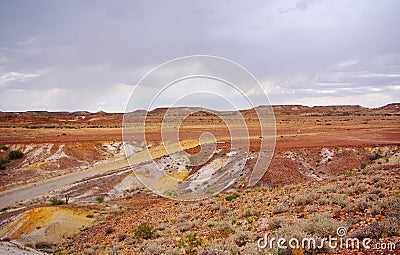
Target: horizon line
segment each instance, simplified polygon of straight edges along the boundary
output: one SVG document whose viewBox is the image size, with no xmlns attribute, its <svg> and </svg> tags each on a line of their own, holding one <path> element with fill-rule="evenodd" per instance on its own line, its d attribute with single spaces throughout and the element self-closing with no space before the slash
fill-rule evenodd
<svg viewBox="0 0 400 255">
<path fill-rule="evenodd" d="M 153 111 L 157 109 L 163 109 L 167 108 L 171 109 L 186 108 L 199 108 L 212 111 L 223 112 L 230 112 L 250 110 L 258 107 L 271 106 L 269 107 L 290 106 L 299 106 L 311 108 L 316 107 L 342 107 L 346 106 L 355 107 L 360 107 L 368 109 L 377 109 L 382 108 L 386 106 L 400 104 L 400 102 L 391 102 L 393 103 L 388 103 L 381 106 L 375 107 L 370 107 L 357 104 L 342 104 L 334 105 L 336 104 L 330 105 L 312 105 L 314 106 L 299 104 L 280 104 L 262 105 L 258 105 L 252 108 L 239 109 L 235 110 L 219 110 L 211 109 L 199 106 L 173 106 L 175 107 L 161 106 L 149 110 L 141 109 L 137 109 L 129 112 L 141 111 L 145 111 L 149 112 Z M 69 113 L 83 112 L 94 113 L 104 112 L 105 113 L 114 113 L 123 114 L 127 111 L 106 111 L 101 109 L 96 111 L 82 110 L 38 110 L 34 110 L 14 111 L 4 111 L 0 110 L 0 112 L 5 113 L 18 113 L 37 112 L 41 112 L 58 113 L 62 112 Z"/>
</svg>

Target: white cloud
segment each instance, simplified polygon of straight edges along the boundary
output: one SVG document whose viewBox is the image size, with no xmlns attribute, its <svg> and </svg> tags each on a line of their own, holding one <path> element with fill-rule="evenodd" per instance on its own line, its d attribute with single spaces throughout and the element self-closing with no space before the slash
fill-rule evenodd
<svg viewBox="0 0 400 255">
<path fill-rule="evenodd" d="M 0 84 L 6 83 L 12 81 L 17 81 L 22 82 L 28 79 L 37 77 L 40 75 L 37 73 L 24 73 L 12 72 L 8 72 L 1 76 L 0 77 Z"/>
<path fill-rule="evenodd" d="M 13 81 L 20 82 L 24 82 L 33 78 L 39 77 L 40 76 L 44 74 L 50 70 L 50 68 L 47 68 L 36 72 L 28 73 L 24 73 L 12 71 L 13 72 L 8 72 L 0 76 L 0 84 L 4 84 L 10 82 L 15 82 Z"/>
<path fill-rule="evenodd" d="M 158 65 L 175 58 L 196 54 L 218 55 L 234 61 L 248 69 L 261 81 L 272 102 L 278 104 L 295 102 L 303 104 L 334 102 L 346 104 L 358 103 L 368 105 L 375 101 L 379 106 L 382 100 L 398 100 L 400 96 L 400 34 L 396 32 L 400 17 L 397 12 L 400 6 L 400 1 L 320 1 L 316 0 L 241 2 L 235 2 L 227 6 L 218 1 L 187 3 L 172 0 L 167 3 L 159 3 L 159 9 L 146 2 L 125 2 L 110 6 L 107 2 L 82 4 L 46 1 L 23 3 L 14 0 L 1 8 L 0 34 L 7 35 L 0 43 L 0 86 L 3 92 L 0 96 L 0 110 L 29 110 L 34 109 L 60 110 L 123 111 L 130 95 L 139 79 Z M 169 79 L 172 73 L 190 73 L 205 67 L 192 65 L 171 69 L 167 68 L 147 84 L 137 106 L 142 106 L 150 103 L 145 94 L 152 93 L 158 83 Z M 199 88 L 220 93 L 240 105 L 240 93 L 233 93 L 227 89 L 209 88 L 201 84 L 197 85 L 193 83 L 177 92 L 166 93 L 165 103 L 184 92 L 188 93 Z M 244 82 L 238 82 L 238 86 L 249 95 L 256 97 L 259 92 Z M 198 97 L 188 101 L 194 105 L 213 101 Z M 55 67 L 49 73 L 38 71 L 48 66 Z M 279 15 L 279 11 L 288 13 Z"/>
</svg>

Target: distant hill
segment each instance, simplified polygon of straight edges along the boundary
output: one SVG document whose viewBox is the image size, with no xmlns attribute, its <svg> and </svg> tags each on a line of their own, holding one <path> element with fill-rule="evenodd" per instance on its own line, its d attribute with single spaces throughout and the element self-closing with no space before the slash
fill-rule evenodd
<svg viewBox="0 0 400 255">
<path fill-rule="evenodd" d="M 317 106 L 311 107 L 300 105 L 272 105 L 273 113 L 270 106 L 258 106 L 252 109 L 236 111 L 217 111 L 196 107 L 157 108 L 149 112 L 142 110 L 138 110 L 129 113 L 129 117 L 141 119 L 146 115 L 151 118 L 162 118 L 167 112 L 171 116 L 186 116 L 190 115 L 199 116 L 222 115 L 237 115 L 241 114 L 245 117 L 250 117 L 255 116 L 257 110 L 267 110 L 267 114 L 275 114 L 275 116 L 297 115 L 308 116 L 400 116 L 400 103 L 393 103 L 377 108 L 368 108 L 357 105 Z M 50 128 L 69 128 L 90 127 L 94 128 L 113 127 L 121 127 L 121 125 L 124 113 L 109 113 L 100 111 L 93 113 L 87 111 L 63 112 L 36 111 L 16 112 L 0 112 L 0 127 L 14 127 L 37 128 L 41 127 Z"/>
</svg>

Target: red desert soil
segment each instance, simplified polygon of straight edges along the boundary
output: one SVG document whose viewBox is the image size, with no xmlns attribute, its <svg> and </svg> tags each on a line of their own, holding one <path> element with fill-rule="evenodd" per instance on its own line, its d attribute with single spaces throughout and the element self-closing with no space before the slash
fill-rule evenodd
<svg viewBox="0 0 400 255">
<path fill-rule="evenodd" d="M 201 249 L 204 254 L 228 254 L 230 252 L 208 253 L 227 246 L 241 254 L 252 254 L 256 240 L 264 234 L 304 227 L 307 222 L 316 219 L 347 225 L 351 235 L 371 233 L 370 226 L 379 228 L 381 235 L 373 238 L 375 243 L 380 240 L 397 242 L 400 234 L 390 227 L 400 225 L 399 184 L 400 104 L 392 104 L 375 109 L 370 109 L 358 106 L 341 106 L 309 107 L 297 105 L 289 106 L 274 106 L 276 129 L 276 142 L 275 153 L 267 172 L 256 187 L 250 188 L 234 183 L 234 188 L 212 198 L 195 202 L 177 202 L 158 197 L 145 189 L 127 190 L 122 198 L 98 203 L 93 202 L 95 196 L 107 196 L 109 190 L 130 175 L 126 172 L 103 173 L 85 180 L 68 190 L 77 200 L 62 207 L 61 211 L 70 208 L 91 210 L 94 224 L 78 231 L 73 231 L 65 241 L 54 240 L 53 248 L 58 247 L 62 254 L 118 254 L 122 253 L 165 254 L 170 250 L 174 254 L 196 254 Z M 99 162 L 103 164 L 107 160 L 121 160 L 124 156 L 122 148 L 122 114 L 113 113 L 63 112 L 54 113 L 48 112 L 0 113 L 0 146 L 7 146 L 8 150 L 1 149 L 0 157 L 5 157 L 10 149 L 27 150 L 24 157 L 6 164 L 6 169 L 0 172 L 0 184 L 3 190 L 73 172 L 78 172 Z M 229 131 L 216 112 L 212 114 L 202 109 L 181 121 L 188 108 L 175 108 L 171 111 L 175 117 L 166 132 L 168 136 L 177 128 L 181 142 L 199 138 L 202 133 L 211 132 L 219 142 L 218 147 L 221 151 L 212 157 L 218 157 L 230 150 Z M 160 123 L 167 109 L 157 109 L 149 113 L 146 123 L 146 145 L 140 132 L 134 130 L 131 134 L 139 146 L 151 145 L 155 147 L 161 144 Z M 260 128 L 254 110 L 241 111 L 245 119 L 250 138 L 250 151 L 256 153 L 260 148 Z M 135 231 L 141 222 L 147 222 L 156 228 L 150 240 L 136 236 Z M 1 222 L 12 220 L 20 212 L 36 212 L 38 204 L 32 204 L 21 210 L 1 212 Z M 133 114 L 137 121 L 143 120 L 146 112 L 138 111 Z M 369 253 L 364 250 L 358 251 L 335 251 L 342 254 Z M 201 150 L 199 146 L 185 150 L 194 155 Z M 250 159 L 245 166 L 252 169 L 255 160 Z M 292 250 L 298 254 L 304 254 L 304 250 Z M 90 200 L 82 195 L 91 194 Z M 371 155 L 379 155 L 374 159 Z M 229 113 L 235 116 L 239 113 Z"/>
<path fill-rule="evenodd" d="M 95 162 L 123 155 L 123 149 L 118 148 L 118 153 L 104 150 L 104 143 L 120 142 L 122 138 L 122 132 L 121 127 L 123 114 L 98 112 L 99 113 L 77 112 L 72 113 L 62 112 L 36 112 L 10 113 L 0 112 L 0 146 L 4 145 L 9 147 L 16 146 L 21 150 L 33 144 L 52 145 L 50 153 L 54 153 L 59 146 L 63 145 L 62 151 L 66 156 L 57 161 L 44 159 L 30 159 L 29 166 L 24 166 L 24 159 L 9 162 L 6 170 L 0 172 L 1 178 L 0 183 L 3 190 L 31 182 L 36 182 L 52 177 L 78 171 L 89 166 Z M 341 106 L 309 107 L 296 105 L 292 106 L 273 106 L 276 122 L 276 152 L 292 149 L 334 147 L 362 147 L 395 144 L 400 144 L 400 123 L 399 104 L 392 104 L 380 108 L 370 109 L 358 106 Z M 198 139 L 203 132 L 210 132 L 219 140 L 229 141 L 229 133 L 227 127 L 218 116 L 200 110 L 185 119 L 179 127 L 179 140 Z M 160 123 L 167 109 L 157 109 L 149 113 L 146 123 L 146 140 L 147 144 L 157 145 L 161 142 Z M 251 143 L 250 150 L 257 151 L 259 147 L 260 130 L 254 110 L 246 110 L 241 112 L 247 122 Z M 264 180 L 276 170 L 288 170 L 293 168 L 286 159 L 284 164 L 273 162 L 273 167 Z M 337 165 L 352 166 L 360 161 L 349 162 L 349 156 L 344 151 L 341 156 L 342 161 L 335 161 Z M 188 108 L 173 108 L 172 112 L 176 121 L 180 120 Z M 142 135 L 135 131 L 130 133 L 138 144 L 145 144 Z M 133 113 L 137 120 L 143 120 L 145 111 L 138 111 Z M 1 150 L 0 157 L 6 156 L 7 151 Z M 275 175 L 272 183 L 281 183 Z M 342 171 L 331 167 L 330 171 Z M 297 172 L 292 172 L 295 177 Z M 282 182 L 286 183 L 290 178 Z"/>
</svg>

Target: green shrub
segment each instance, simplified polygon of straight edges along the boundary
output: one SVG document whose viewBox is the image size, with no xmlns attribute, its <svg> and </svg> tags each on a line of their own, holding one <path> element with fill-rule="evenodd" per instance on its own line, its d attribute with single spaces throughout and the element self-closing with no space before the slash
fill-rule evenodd
<svg viewBox="0 0 400 255">
<path fill-rule="evenodd" d="M 94 199 L 99 203 L 102 203 L 104 201 L 104 197 L 103 196 L 99 196 Z"/>
<path fill-rule="evenodd" d="M 229 195 L 225 197 L 226 202 L 227 201 L 231 201 L 239 197 L 238 195 L 234 194 L 233 195 Z"/>
<path fill-rule="evenodd" d="M 94 218 L 94 215 L 90 214 L 86 215 L 87 218 Z"/>
<path fill-rule="evenodd" d="M 0 159 L 0 164 L 4 165 L 5 164 L 9 163 L 10 161 L 11 160 L 7 157 L 3 158 Z"/>
<path fill-rule="evenodd" d="M 3 207 L 0 211 L 0 212 L 4 212 L 8 210 L 9 209 L 11 208 L 9 207 Z"/>
<path fill-rule="evenodd" d="M 150 223 L 148 222 L 142 222 L 144 223 L 140 223 L 138 227 L 136 228 L 134 232 L 136 237 L 137 237 L 145 239 L 151 239 L 154 235 L 155 231 L 155 227 Z"/>
<path fill-rule="evenodd" d="M 13 150 L 8 153 L 8 157 L 10 160 L 14 160 L 22 158 L 24 155 L 23 153 L 17 150 Z"/>
<path fill-rule="evenodd" d="M 365 169 L 366 167 L 366 163 L 364 162 L 362 162 L 360 167 L 361 169 Z"/>
<path fill-rule="evenodd" d="M 196 254 L 196 248 L 202 245 L 202 244 L 198 237 L 196 233 L 192 233 L 194 234 L 189 234 L 183 237 L 178 241 L 177 246 L 180 248 L 184 248 L 185 252 L 185 254 Z"/>
<path fill-rule="evenodd" d="M 8 150 L 8 147 L 4 145 L 2 147 L 1 145 L 1 150 L 5 151 Z"/>
<path fill-rule="evenodd" d="M 64 201 L 55 197 L 51 197 L 53 198 L 50 198 L 50 201 L 51 205 L 61 205 L 65 203 Z"/>
</svg>

